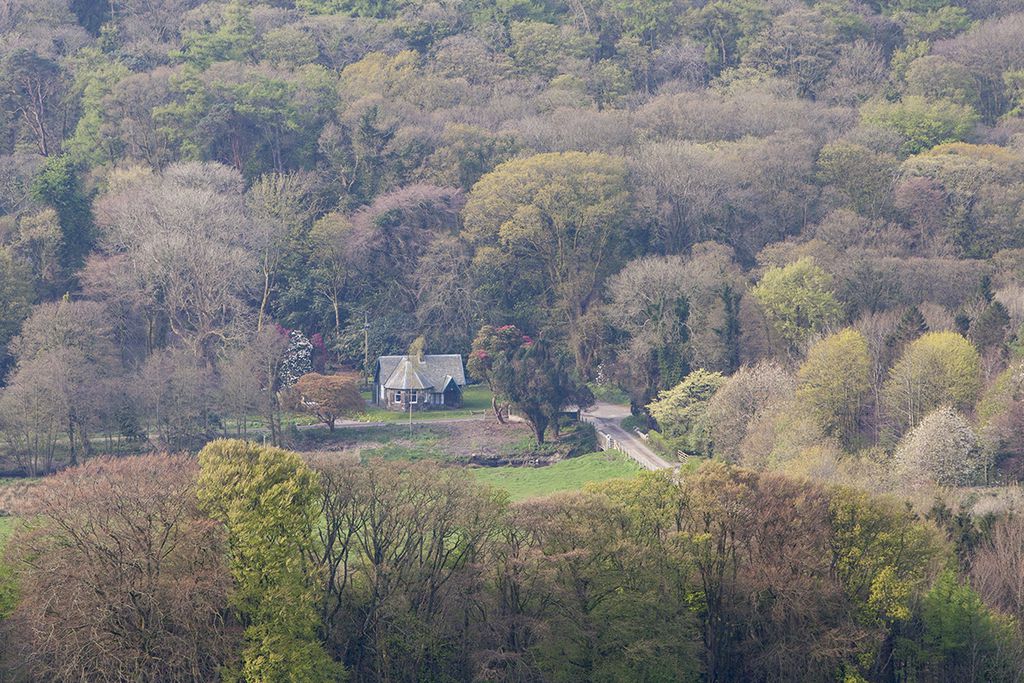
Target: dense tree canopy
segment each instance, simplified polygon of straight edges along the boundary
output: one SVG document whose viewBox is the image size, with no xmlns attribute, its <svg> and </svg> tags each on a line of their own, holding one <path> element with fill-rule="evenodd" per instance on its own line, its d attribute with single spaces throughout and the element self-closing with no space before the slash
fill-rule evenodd
<svg viewBox="0 0 1024 683">
<path fill-rule="evenodd" d="M 962 409 L 971 407 L 976 399 L 981 384 L 979 354 L 966 339 L 953 332 L 929 332 L 909 344 L 892 369 L 885 388 L 886 398 L 895 418 L 904 426 L 914 427 L 930 410 L 946 404 Z"/>
<path fill-rule="evenodd" d="M 469 370 L 488 383 L 496 399 L 508 402 L 527 420 L 533 429 L 538 444 L 543 444 L 548 426 L 554 427 L 557 436 L 559 414 L 571 406 L 577 409 L 589 407 L 594 401 L 589 389 L 575 378 L 565 359 L 559 357 L 545 342 L 533 339 L 514 326 L 490 327 L 485 325 L 474 340 L 468 364 Z"/>
<path fill-rule="evenodd" d="M 725 381 L 720 373 L 714 373 L 703 370 L 696 370 L 686 376 L 684 380 L 674 387 L 659 393 L 657 399 L 647 406 L 651 415 L 659 424 L 662 435 L 688 453 L 710 455 L 709 430 L 706 417 L 708 402 Z"/>
<path fill-rule="evenodd" d="M 808 411 L 827 434 L 834 436 L 847 443 L 855 436 L 861 411 L 870 387 L 870 360 L 867 341 L 859 332 L 847 329 L 825 338 L 810 348 L 805 361 L 798 371 L 797 397 L 803 409 Z"/>
<path fill-rule="evenodd" d="M 840 306 L 830 288 L 832 278 L 809 258 L 805 258 L 781 268 L 774 268 L 765 273 L 759 284 L 750 291 L 762 306 L 771 325 L 784 342 L 794 348 L 807 339 L 809 335 L 837 322 L 840 317 Z"/>
<path fill-rule="evenodd" d="M 64 678 L 70 671 L 120 672 L 137 680 L 207 680 L 234 669 L 247 680 L 339 680 L 512 677 L 587 680 L 761 680 L 777 678 L 830 681 L 838 669 L 863 680 L 895 680 L 894 672 L 966 671 L 965 680 L 1013 681 L 1022 667 L 1011 621 L 981 602 L 981 594 L 1012 604 L 1013 527 L 1002 527 L 976 555 L 980 593 L 948 570 L 954 554 L 937 526 L 896 501 L 854 491 L 709 462 L 681 479 L 656 473 L 589 486 L 586 490 L 516 503 L 473 482 L 464 470 L 425 463 L 375 461 L 364 465 L 330 454 L 313 455 L 305 464 L 297 454 L 237 441 L 215 441 L 194 461 L 164 455 L 90 462 L 47 481 L 31 497 L 39 522 L 16 533 L 15 564 L 25 592 L 10 625 L 35 648 L 31 671 L 41 677 Z M 112 531 L 123 543 L 110 545 Z"/>
<path fill-rule="evenodd" d="M 619 268 L 629 242 L 625 221 L 628 205 L 623 161 L 600 153 L 545 154 L 504 163 L 475 183 L 464 212 L 466 236 L 480 247 L 480 258 L 486 259 L 490 268 L 498 265 L 495 258 L 514 262 L 515 279 L 538 288 L 550 308 L 537 323 L 562 332 L 575 352 L 578 369 L 587 370 L 580 322 L 597 295 L 602 280 Z M 519 292 L 520 287 L 515 281 L 506 283 Z"/>
<path fill-rule="evenodd" d="M 1024 475 L 1024 12 L 1016 0 L 473 0 L 0 0 L 0 477 L 45 477 L 78 464 L 119 492 L 132 471 L 141 482 L 122 510 L 69 489 L 80 473 L 54 478 L 68 506 L 49 498 L 23 530 L 26 604 L 15 609 L 32 645 L 24 677 L 53 678 L 210 679 L 213 671 L 255 679 L 349 675 L 354 680 L 792 680 L 1013 680 L 1014 625 L 990 609 L 1016 616 L 1013 487 Z M 167 492 L 150 491 L 156 461 L 118 467 L 97 456 L 198 451 L 217 438 L 255 439 L 275 446 L 332 442 L 360 452 L 365 430 L 330 433 L 338 416 L 374 409 L 358 391 L 379 356 L 405 353 L 418 338 L 434 353 L 463 355 L 472 396 L 490 389 L 497 419 L 518 414 L 535 433 L 512 448 L 519 460 L 567 449 L 589 430 L 564 414 L 596 401 L 619 404 L 604 426 L 624 431 L 682 471 L 678 480 L 646 476 L 585 493 L 514 505 L 475 490 L 461 472 L 387 465 L 309 464 L 289 453 L 220 442 L 204 455 L 196 494 L 192 470 L 173 459 Z M 124 569 L 151 560 L 150 549 L 117 548 L 121 569 L 104 575 L 89 561 L 101 538 L 74 539 L 59 520 L 122 516 L 136 542 L 143 493 L 160 509 L 152 518 L 184 540 L 149 584 Z M 181 560 L 213 582 L 184 595 L 196 617 L 167 612 L 143 657 L 81 635 L 123 617 L 131 625 L 163 611 Z M 953 509 L 921 518 L 866 491 L 909 495 L 917 513 L 937 494 Z M 85 594 L 86 581 L 149 599 L 149 609 Z M 70 620 L 57 624 L 45 600 L 65 577 Z M 209 638 L 160 656 L 183 631 Z M 0 608 L 15 601 L 3 582 L 13 573 L 0 561 Z M 76 570 L 61 578 L 38 575 L 49 561 Z M 407 441 L 394 440 L 389 455 L 413 457 Z"/>
<path fill-rule="evenodd" d="M 200 453 L 197 492 L 199 504 L 214 519 L 225 525 L 230 551 L 230 566 L 235 585 L 230 601 L 246 619 L 240 676 L 245 680 L 280 680 L 294 677 L 310 681 L 335 681 L 338 669 L 317 641 L 316 597 L 304 565 L 312 543 L 312 531 L 317 523 L 316 477 L 297 454 L 235 440 L 217 440 L 207 445 Z"/>
</svg>

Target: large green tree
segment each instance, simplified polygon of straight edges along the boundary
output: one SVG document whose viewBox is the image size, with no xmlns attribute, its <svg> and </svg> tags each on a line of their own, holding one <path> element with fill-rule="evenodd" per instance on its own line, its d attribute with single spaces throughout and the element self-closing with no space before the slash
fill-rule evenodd
<svg viewBox="0 0 1024 683">
<path fill-rule="evenodd" d="M 909 345 L 891 370 L 883 391 L 884 402 L 892 417 L 903 427 L 915 427 L 926 414 L 943 405 L 950 405 L 961 410 L 972 409 L 981 387 L 981 366 L 978 352 L 970 342 L 954 332 L 927 332 Z"/>
<path fill-rule="evenodd" d="M 790 350 L 796 350 L 811 334 L 823 330 L 841 319 L 841 308 L 831 289 L 832 278 L 808 256 L 783 267 L 770 268 L 758 283 L 750 292 L 761 305 L 769 322 Z"/>
<path fill-rule="evenodd" d="M 519 280 L 534 281 L 543 286 L 543 298 L 534 305 L 550 309 L 538 316 L 551 328 L 570 341 L 579 371 L 587 371 L 585 339 L 579 333 L 585 328 L 579 323 L 597 298 L 604 278 L 617 270 L 629 249 L 626 221 L 629 204 L 624 160 L 599 153 L 566 152 L 542 154 L 503 163 L 478 181 L 471 192 L 463 214 L 467 237 L 480 247 L 498 249 L 503 260 L 515 262 L 514 276 Z"/>
<path fill-rule="evenodd" d="M 797 398 L 802 408 L 807 411 L 825 432 L 840 439 L 844 444 L 849 445 L 856 434 L 860 413 L 871 386 L 870 380 L 871 362 L 867 341 L 861 333 L 851 329 L 846 329 L 823 339 L 812 346 L 798 373 Z"/>
<path fill-rule="evenodd" d="M 59 256 L 62 266 L 69 272 L 73 272 L 83 264 L 86 256 L 94 244 L 95 234 L 90 199 L 83 188 L 78 177 L 78 171 L 68 155 L 49 158 L 32 184 L 32 193 L 37 200 L 51 206 L 57 213 L 62 234 L 62 239 Z"/>
<path fill-rule="evenodd" d="M 514 325 L 498 327 L 483 326 L 474 340 L 468 363 L 468 367 L 473 376 L 483 379 L 489 384 L 495 397 L 512 404 L 532 426 L 538 444 L 543 444 L 548 426 L 553 426 L 557 433 L 559 412 L 571 404 L 585 409 L 593 402 L 593 396 L 587 387 L 575 380 L 566 363 L 549 345 L 524 334 Z"/>
<path fill-rule="evenodd" d="M 647 408 L 651 415 L 657 422 L 670 450 L 681 449 L 690 454 L 711 455 L 710 424 L 706 417 L 708 404 L 715 393 L 726 381 L 721 373 L 702 370 L 695 370 L 673 388 L 660 392 L 657 399 L 649 404 Z"/>
</svg>

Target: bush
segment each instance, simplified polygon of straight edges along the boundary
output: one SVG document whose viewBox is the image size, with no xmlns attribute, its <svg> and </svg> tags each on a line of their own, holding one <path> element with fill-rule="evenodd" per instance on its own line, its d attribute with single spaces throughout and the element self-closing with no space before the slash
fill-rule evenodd
<svg viewBox="0 0 1024 683">
<path fill-rule="evenodd" d="M 597 431 L 594 425 L 584 422 L 577 422 L 570 436 L 570 441 L 572 445 L 571 449 L 568 454 L 568 457 L 574 457 L 585 454 L 594 452 L 599 450 L 598 443 Z"/>
</svg>

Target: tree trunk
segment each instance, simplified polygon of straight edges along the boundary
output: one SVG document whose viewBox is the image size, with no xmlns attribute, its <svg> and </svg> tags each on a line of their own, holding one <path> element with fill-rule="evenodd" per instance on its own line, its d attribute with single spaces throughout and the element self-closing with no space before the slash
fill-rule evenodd
<svg viewBox="0 0 1024 683">
<path fill-rule="evenodd" d="M 74 466 L 78 464 L 75 444 L 74 427 L 74 419 L 69 417 L 67 428 L 67 433 L 69 441 L 70 457 L 69 465 Z"/>
<path fill-rule="evenodd" d="M 79 440 L 82 446 L 83 456 L 87 458 L 92 456 L 94 452 L 91 442 L 84 426 L 76 419 L 77 428 L 80 436 Z"/>
<path fill-rule="evenodd" d="M 270 273 L 268 268 L 264 267 L 263 273 L 264 277 L 264 286 L 258 313 L 257 326 L 257 333 L 262 330 L 265 314 L 270 292 Z"/>
<path fill-rule="evenodd" d="M 548 422 L 546 418 L 538 418 L 530 420 L 530 423 L 534 431 L 537 443 L 537 445 L 543 445 L 545 442 L 545 433 Z"/>
<path fill-rule="evenodd" d="M 497 420 L 500 424 L 505 424 L 505 420 L 502 414 L 502 406 L 499 405 L 496 397 L 492 395 L 492 409 Z"/>
</svg>

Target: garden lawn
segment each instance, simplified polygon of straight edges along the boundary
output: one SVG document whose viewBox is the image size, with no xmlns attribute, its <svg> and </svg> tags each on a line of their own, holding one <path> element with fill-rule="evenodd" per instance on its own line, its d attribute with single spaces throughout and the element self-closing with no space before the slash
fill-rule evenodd
<svg viewBox="0 0 1024 683">
<path fill-rule="evenodd" d="M 513 501 L 543 496 L 560 491 L 583 489 L 584 484 L 618 478 L 629 478 L 637 476 L 642 469 L 628 457 L 612 452 L 598 452 L 560 461 L 546 467 L 507 467 L 479 468 L 471 470 L 477 480 L 508 492 Z"/>
</svg>

